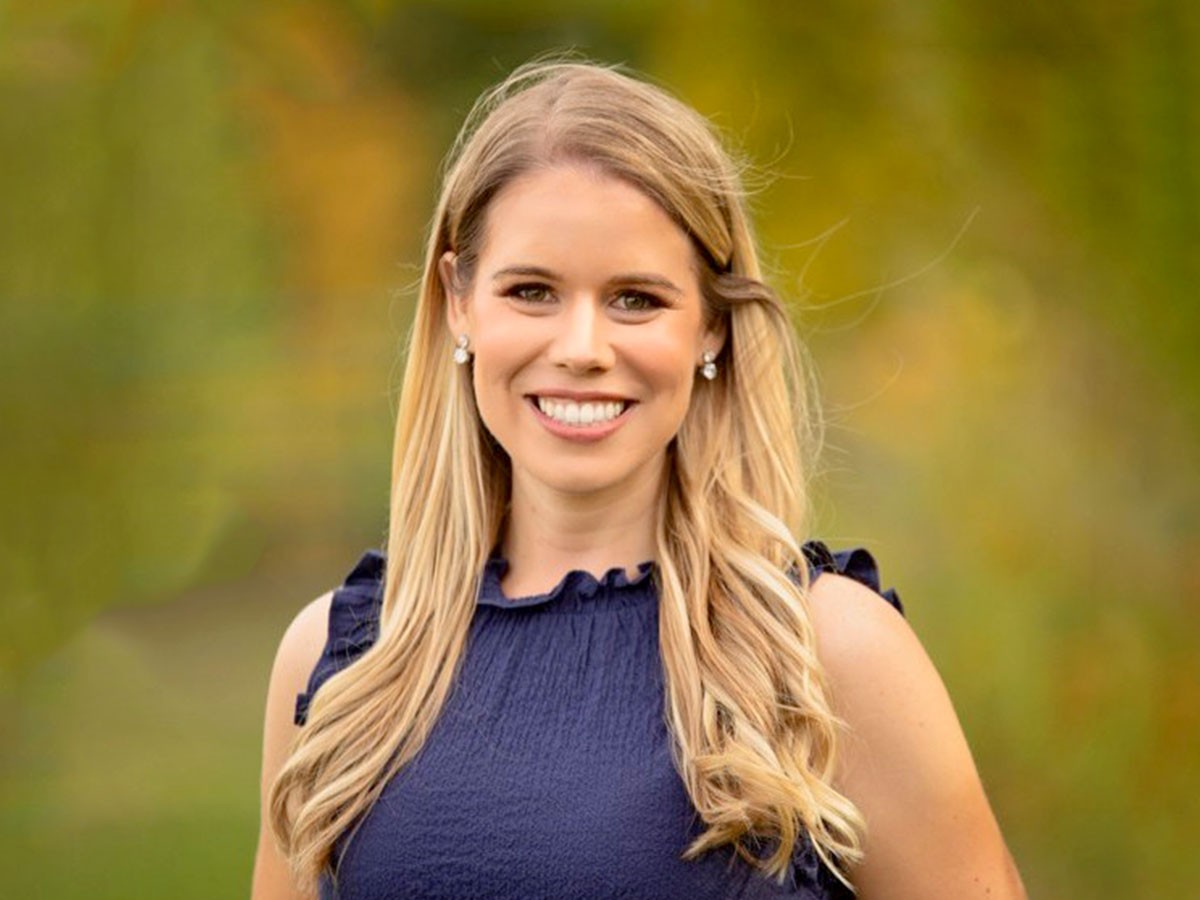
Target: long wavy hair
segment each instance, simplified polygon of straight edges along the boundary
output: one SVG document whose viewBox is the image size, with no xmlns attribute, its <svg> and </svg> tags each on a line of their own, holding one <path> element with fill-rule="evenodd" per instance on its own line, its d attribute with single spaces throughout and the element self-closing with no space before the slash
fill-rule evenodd
<svg viewBox="0 0 1200 900">
<path fill-rule="evenodd" d="M 699 259 L 706 314 L 727 331 L 717 380 L 698 380 L 684 421 L 669 450 L 669 467 L 656 524 L 656 581 L 660 599 L 660 648 L 676 767 L 706 828 L 683 853 L 688 860 L 725 845 L 781 881 L 804 834 L 839 878 L 861 858 L 864 823 L 856 807 L 832 785 L 839 724 L 828 701 L 806 602 L 808 572 L 797 537 L 806 533 L 807 494 L 803 451 L 815 435 L 802 356 L 787 311 L 762 279 L 740 171 L 705 118 L 662 90 L 611 67 L 553 58 L 526 64 L 480 98 L 452 148 L 427 246 L 421 293 L 410 338 L 395 432 L 386 574 L 378 637 L 371 650 L 321 687 L 270 794 L 272 829 L 298 876 L 308 884 L 333 864 L 334 843 L 370 809 L 391 776 L 415 756 L 439 716 L 463 652 L 486 559 L 500 538 L 511 487 L 510 461 L 487 434 L 475 406 L 469 371 L 454 364 L 438 262 L 447 250 L 458 254 L 458 274 L 469 283 L 483 240 L 489 203 L 508 182 L 538 166 L 583 163 L 629 182 L 656 201 L 691 239 Z"/>
</svg>

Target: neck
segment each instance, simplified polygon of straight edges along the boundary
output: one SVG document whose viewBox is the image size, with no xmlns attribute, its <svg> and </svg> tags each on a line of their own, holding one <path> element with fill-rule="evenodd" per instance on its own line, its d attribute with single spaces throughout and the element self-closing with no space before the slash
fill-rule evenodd
<svg viewBox="0 0 1200 900">
<path fill-rule="evenodd" d="M 513 597 L 543 593 L 553 588 L 569 570 L 584 570 L 599 578 L 612 568 L 623 568 L 632 579 L 640 563 L 656 558 L 655 530 L 666 466 L 650 466 L 640 478 L 603 491 L 584 494 L 565 493 L 529 482 L 514 470 L 510 510 L 500 551 L 509 564 L 502 585 L 506 595 Z"/>
</svg>

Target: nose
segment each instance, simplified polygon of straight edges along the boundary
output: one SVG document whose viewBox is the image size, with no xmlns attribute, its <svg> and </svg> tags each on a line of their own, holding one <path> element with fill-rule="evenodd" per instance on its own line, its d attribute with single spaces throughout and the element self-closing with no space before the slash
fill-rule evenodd
<svg viewBox="0 0 1200 900">
<path fill-rule="evenodd" d="M 556 318 L 556 329 L 549 351 L 550 361 L 557 367 L 579 374 L 610 369 L 614 363 L 614 353 L 608 332 L 609 324 L 597 304 L 586 298 L 579 298 L 566 304 L 562 312 Z"/>
</svg>

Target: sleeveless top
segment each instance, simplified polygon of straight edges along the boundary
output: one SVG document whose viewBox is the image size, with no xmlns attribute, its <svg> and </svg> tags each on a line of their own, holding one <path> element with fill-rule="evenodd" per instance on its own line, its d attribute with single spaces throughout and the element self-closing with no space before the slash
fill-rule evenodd
<svg viewBox="0 0 1200 900">
<path fill-rule="evenodd" d="M 658 643 L 658 599 L 651 563 L 643 563 L 632 580 L 618 567 L 601 577 L 573 570 L 547 594 L 510 600 L 499 587 L 508 563 L 494 556 L 485 567 L 467 645 L 454 686 L 423 748 L 385 787 L 377 802 L 335 845 L 334 871 L 321 876 L 322 900 L 383 900 L 387 898 L 556 898 L 648 898 L 797 898 L 801 900 L 842 900 L 853 896 L 826 868 L 807 839 L 799 841 L 783 885 L 722 847 L 690 862 L 679 857 L 704 828 L 673 763 L 664 708 L 664 683 Z M 373 550 L 363 557 L 331 599 L 328 641 L 303 693 L 297 697 L 295 722 L 303 725 L 312 697 L 330 676 L 354 662 L 376 639 L 382 590 L 384 556 Z M 895 591 L 882 591 L 874 559 L 863 548 L 834 553 L 820 542 L 808 542 L 803 549 L 812 577 L 835 571 L 868 586 L 901 611 Z"/>
</svg>

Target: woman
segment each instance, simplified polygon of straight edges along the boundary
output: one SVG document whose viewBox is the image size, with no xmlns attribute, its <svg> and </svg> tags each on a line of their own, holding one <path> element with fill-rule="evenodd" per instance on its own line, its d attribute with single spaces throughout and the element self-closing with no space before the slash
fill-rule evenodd
<svg viewBox="0 0 1200 900">
<path fill-rule="evenodd" d="M 304 608 L 283 637 L 271 678 L 264 735 L 263 814 L 253 893 L 260 900 L 320 892 L 329 897 L 727 897 L 1004 898 L 1024 895 L 943 686 L 889 592 L 882 598 L 870 555 L 805 543 L 803 448 L 808 422 L 797 346 L 784 308 L 762 281 L 737 171 L 702 117 L 660 90 L 611 69 L 572 61 L 526 65 L 479 101 L 453 150 L 431 236 L 397 417 L 388 555 L 367 554 L 341 588 Z"/>
</svg>

